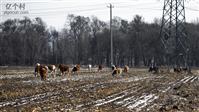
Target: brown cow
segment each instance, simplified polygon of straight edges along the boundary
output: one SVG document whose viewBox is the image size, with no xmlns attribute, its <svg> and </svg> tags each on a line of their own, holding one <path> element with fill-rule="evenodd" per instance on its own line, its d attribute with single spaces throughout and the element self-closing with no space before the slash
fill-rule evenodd
<svg viewBox="0 0 199 112">
<path fill-rule="evenodd" d="M 177 73 L 186 72 L 184 73 L 188 72 L 188 68 L 186 67 L 182 68 L 184 67 L 174 67 L 174 72 Z"/>
<path fill-rule="evenodd" d="M 76 67 L 77 67 L 77 71 L 80 71 L 80 64 L 77 64 Z"/>
<path fill-rule="evenodd" d="M 123 68 L 120 68 L 116 67 L 118 68 L 115 67 L 112 73 L 112 76 L 119 75 L 121 75 L 123 70 L 121 69 Z"/>
<path fill-rule="evenodd" d="M 41 79 L 42 80 L 46 80 L 48 72 L 48 67 L 43 65 L 40 65 L 39 70 L 40 75 Z"/>
<path fill-rule="evenodd" d="M 98 72 L 102 71 L 103 66 L 101 65 L 99 65 L 98 68 Z"/>
<path fill-rule="evenodd" d="M 48 65 L 48 70 L 49 68 L 50 74 L 53 76 L 51 77 L 55 77 L 56 70 L 56 66 L 54 65 Z"/>
<path fill-rule="evenodd" d="M 79 70 L 80 72 L 80 65 L 78 64 L 74 66 L 71 72 L 74 73 L 76 73 L 78 75 Z"/>
<path fill-rule="evenodd" d="M 179 67 L 174 67 L 174 71 L 175 73 L 179 73 L 183 70 Z"/>
<path fill-rule="evenodd" d="M 159 73 L 159 67 L 155 66 L 150 66 L 148 72 L 157 73 Z"/>
<path fill-rule="evenodd" d="M 124 73 L 128 73 L 129 69 L 129 68 L 126 64 L 124 67 L 124 71 L 123 69 Z"/>
<path fill-rule="evenodd" d="M 65 72 L 67 72 L 68 76 L 70 75 L 69 72 L 69 66 L 67 65 L 61 64 L 57 67 L 60 69 L 61 73 L 62 76 Z"/>
</svg>

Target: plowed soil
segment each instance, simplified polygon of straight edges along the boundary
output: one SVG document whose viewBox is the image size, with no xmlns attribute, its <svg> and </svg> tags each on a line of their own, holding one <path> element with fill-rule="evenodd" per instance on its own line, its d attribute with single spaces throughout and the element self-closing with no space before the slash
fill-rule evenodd
<svg viewBox="0 0 199 112">
<path fill-rule="evenodd" d="M 74 112 L 78 111 L 83 112 L 144 112 L 148 111 L 151 112 L 162 112 L 166 111 L 171 112 L 199 112 L 199 76 L 197 70 L 193 70 L 193 74 L 179 73 L 160 73 L 156 74 L 150 73 L 145 69 L 139 69 L 131 68 L 129 73 L 123 73 L 122 75 L 118 75 L 114 77 L 111 74 L 111 70 L 107 69 L 98 73 L 94 68 L 92 73 L 85 69 L 81 70 L 79 75 L 73 74 L 70 78 L 65 75 L 63 76 L 59 76 L 59 71 L 57 71 L 57 75 L 54 79 L 49 73 L 46 81 L 41 81 L 39 77 L 34 77 L 34 68 L 28 67 L 8 68 L 10 67 L 0 68 L 0 112 L 16 112 L 20 111 L 25 112 L 56 112 Z"/>
</svg>

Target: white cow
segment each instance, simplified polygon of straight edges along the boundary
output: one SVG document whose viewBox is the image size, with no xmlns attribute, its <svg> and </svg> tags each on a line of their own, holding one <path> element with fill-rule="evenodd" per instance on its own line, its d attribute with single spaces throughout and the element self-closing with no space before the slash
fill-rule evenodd
<svg viewBox="0 0 199 112">
<path fill-rule="evenodd" d="M 88 68 L 89 72 L 93 71 L 90 69 L 92 69 L 92 65 L 90 64 L 89 63 Z"/>
</svg>

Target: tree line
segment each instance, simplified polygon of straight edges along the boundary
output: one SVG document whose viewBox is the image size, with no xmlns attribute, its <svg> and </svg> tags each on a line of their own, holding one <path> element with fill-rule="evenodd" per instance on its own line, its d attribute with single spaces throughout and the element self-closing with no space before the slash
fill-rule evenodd
<svg viewBox="0 0 199 112">
<path fill-rule="evenodd" d="M 65 27 L 60 31 L 58 31 L 54 28 L 48 28 L 44 21 L 39 17 L 32 19 L 25 17 L 22 19 L 10 19 L 0 23 L 0 66 L 9 65 L 33 66 L 35 63 L 54 64 L 62 63 L 67 64 L 91 64 L 96 65 L 101 64 L 109 66 L 110 64 L 110 36 L 109 23 L 100 20 L 96 17 L 87 17 L 70 14 L 66 20 Z M 112 23 L 113 37 L 113 42 L 114 64 L 122 66 L 126 65 L 138 67 L 143 66 L 148 66 L 153 58 L 154 58 L 159 65 L 165 65 L 165 53 L 160 40 L 161 19 L 154 19 L 154 23 L 149 23 L 145 22 L 142 16 L 136 15 L 130 22 L 118 17 L 114 18 Z M 191 44 L 191 66 L 199 66 L 199 25 L 198 21 L 193 23 L 185 23 L 188 34 Z"/>
</svg>

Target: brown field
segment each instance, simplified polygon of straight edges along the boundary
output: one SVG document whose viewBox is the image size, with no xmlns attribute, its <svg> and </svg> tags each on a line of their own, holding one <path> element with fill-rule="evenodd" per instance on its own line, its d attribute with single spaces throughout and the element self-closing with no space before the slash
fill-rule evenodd
<svg viewBox="0 0 199 112">
<path fill-rule="evenodd" d="M 30 67 L 0 67 L 0 112 L 19 112 L 17 111 L 26 112 L 56 112 L 54 111 L 63 112 L 77 112 L 75 111 L 85 112 L 135 112 L 139 111 L 144 112 L 148 111 L 153 112 L 159 111 L 162 112 L 166 111 L 171 112 L 199 112 L 199 78 L 198 71 L 194 69 L 193 74 L 187 74 L 183 73 L 179 74 L 175 73 L 162 73 L 156 74 L 148 73 L 146 69 L 139 69 L 131 68 L 129 74 L 123 74 L 119 76 L 112 77 L 110 69 L 107 69 L 99 73 L 97 72 L 89 72 L 85 69 L 81 71 L 79 75 L 72 75 L 70 79 L 66 76 L 57 76 L 56 78 L 52 78 L 50 75 L 46 81 L 41 81 L 39 77 L 34 77 L 33 70 L 34 72 L 34 68 Z"/>
</svg>

